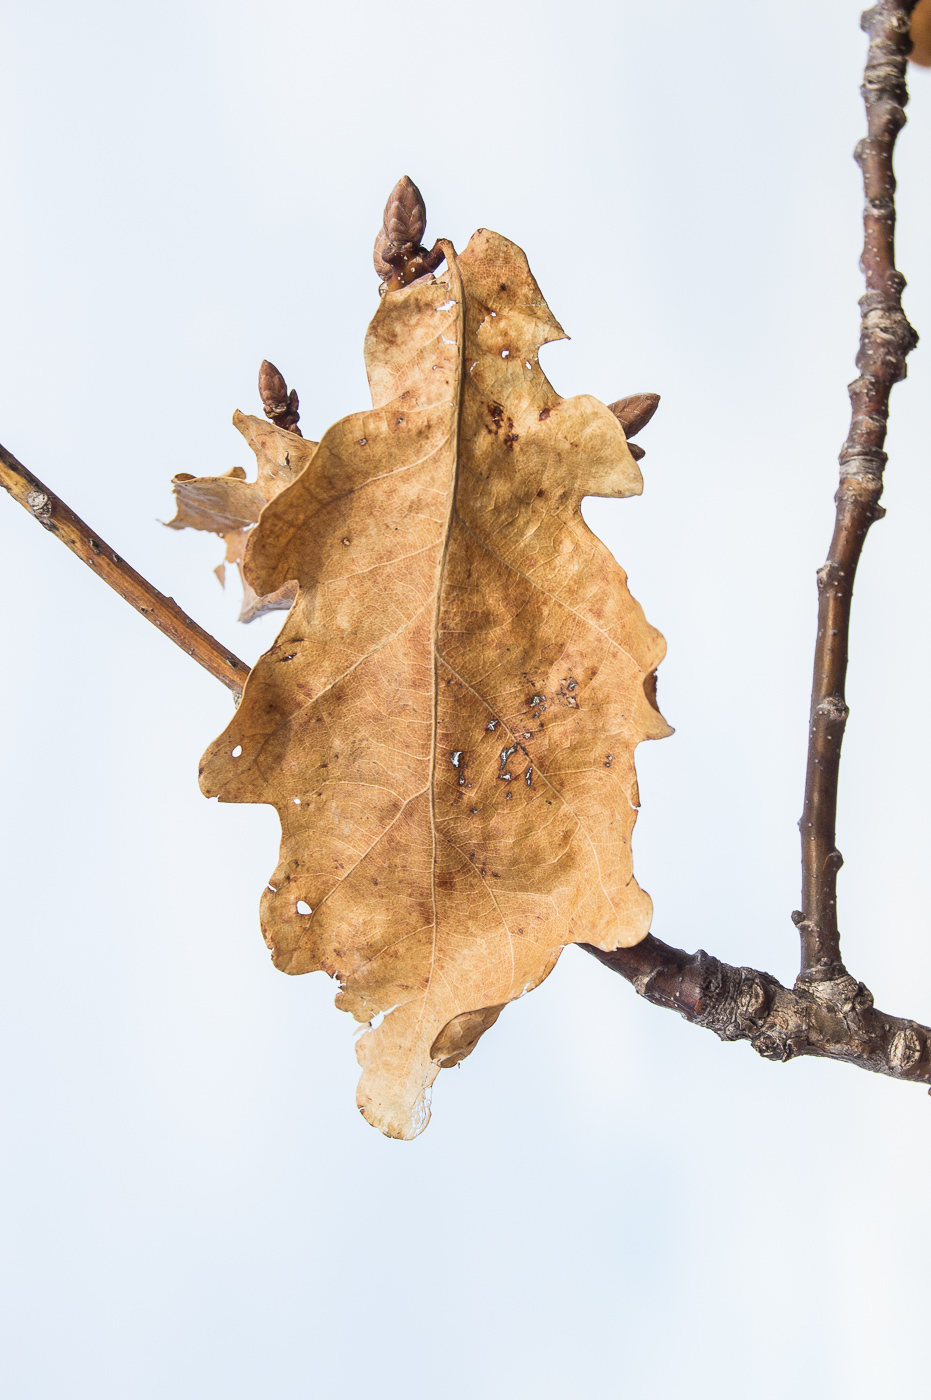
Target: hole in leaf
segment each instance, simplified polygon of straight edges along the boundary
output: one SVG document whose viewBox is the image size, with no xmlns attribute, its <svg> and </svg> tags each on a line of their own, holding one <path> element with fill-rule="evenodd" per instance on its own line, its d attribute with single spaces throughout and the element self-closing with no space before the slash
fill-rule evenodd
<svg viewBox="0 0 931 1400">
<path fill-rule="evenodd" d="M 306 916 L 312 914 L 312 909 L 304 900 L 298 900 L 296 904 L 297 912 L 301 915 Z"/>
<path fill-rule="evenodd" d="M 231 756 L 234 758 L 238 758 L 242 753 L 242 746 L 237 744 L 232 751 Z"/>
</svg>

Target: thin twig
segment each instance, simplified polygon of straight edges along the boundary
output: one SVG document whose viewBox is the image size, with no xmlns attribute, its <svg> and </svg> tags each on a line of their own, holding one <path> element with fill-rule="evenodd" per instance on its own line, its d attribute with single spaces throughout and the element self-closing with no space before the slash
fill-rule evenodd
<svg viewBox="0 0 931 1400">
<path fill-rule="evenodd" d="M 906 375 L 906 356 L 918 341 L 901 308 L 901 295 L 906 282 L 894 263 L 895 191 L 892 157 L 897 134 L 905 122 L 904 107 L 908 99 L 904 75 L 910 49 L 909 26 L 916 0 L 881 0 L 860 19 L 870 41 L 862 92 L 868 119 L 868 136 L 857 145 L 855 157 L 863 172 L 865 240 L 861 262 L 867 289 L 861 300 L 861 334 L 857 365 L 860 376 L 849 386 L 853 419 L 840 457 L 840 485 L 836 495 L 836 521 L 827 561 L 818 572 L 819 603 L 804 806 L 800 826 L 802 841 L 802 910 L 793 915 L 801 937 L 801 975 L 806 978 L 834 978 L 843 972 L 836 908 L 836 884 L 842 858 L 835 845 L 838 780 L 841 746 L 848 713 L 845 695 L 851 602 L 856 569 L 868 528 L 885 513 L 878 504 L 882 489 L 890 389 Z"/>
<path fill-rule="evenodd" d="M 931 1028 L 876 1011 L 870 991 L 846 972 L 833 979 L 798 980 L 794 989 L 787 989 L 768 973 L 726 965 L 702 950 L 690 955 L 649 935 L 634 947 L 605 952 L 586 944 L 581 947 L 630 982 L 640 995 L 655 1005 L 678 1011 L 686 1020 L 713 1031 L 724 1041 L 747 1040 L 763 1058 L 782 1062 L 803 1056 L 830 1058 L 900 1079 L 931 1084 Z"/>
<path fill-rule="evenodd" d="M 113 589 L 188 654 L 239 697 L 250 668 L 203 629 L 181 609 L 173 599 L 165 597 L 123 560 L 61 500 L 0 445 L 0 483 L 43 527 L 56 536 Z"/>
<path fill-rule="evenodd" d="M 728 966 L 701 950 L 691 956 L 650 936 L 634 947 L 607 952 L 582 944 L 583 948 L 632 983 L 643 997 L 717 1033 L 724 1040 L 748 1040 L 764 1058 L 783 1061 L 805 1055 L 831 1058 L 902 1079 L 931 1084 L 931 1028 L 876 1011 L 869 990 L 847 973 L 841 960 L 836 913 L 836 877 L 842 861 L 835 840 L 839 758 L 847 711 L 844 689 L 847 668 L 850 609 L 855 571 L 869 525 L 884 513 L 878 503 L 882 490 L 889 397 L 893 384 L 906 376 L 906 356 L 918 341 L 900 306 L 905 280 L 894 268 L 895 183 L 891 161 L 895 139 L 905 120 L 905 72 L 909 46 L 909 21 L 916 0 L 882 0 L 860 20 L 870 39 L 863 90 L 869 133 L 854 154 L 863 171 L 865 192 L 863 269 L 868 290 L 860 302 L 862 318 L 857 380 L 850 387 L 853 422 L 842 452 L 835 529 L 827 562 L 818 573 L 819 605 L 804 813 L 802 819 L 803 911 L 793 915 L 801 934 L 802 964 L 794 989 L 787 989 L 768 973 Z"/>
</svg>

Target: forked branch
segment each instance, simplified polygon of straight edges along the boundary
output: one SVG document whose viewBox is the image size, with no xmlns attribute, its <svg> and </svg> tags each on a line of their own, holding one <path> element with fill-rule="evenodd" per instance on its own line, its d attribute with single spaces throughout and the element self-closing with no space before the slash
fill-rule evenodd
<svg viewBox="0 0 931 1400">
<path fill-rule="evenodd" d="M 802 821 L 803 909 L 793 916 L 802 937 L 801 972 L 792 990 L 765 972 L 729 966 L 702 951 L 690 955 L 649 936 L 635 947 L 608 952 L 581 945 L 653 1003 L 673 1010 L 727 1040 L 748 1040 L 764 1058 L 782 1061 L 804 1055 L 836 1059 L 905 1080 L 931 1084 L 931 1028 L 876 1011 L 869 991 L 846 972 L 841 959 L 836 907 L 836 877 L 842 861 L 835 844 L 838 771 L 847 710 L 845 695 L 851 598 L 855 572 L 868 528 L 879 517 L 890 390 L 905 374 L 905 360 L 917 339 L 901 308 L 904 280 L 894 267 L 893 146 L 904 121 L 910 17 L 917 0 L 882 0 L 861 19 L 870 41 L 863 91 L 869 133 L 856 149 L 865 189 L 863 270 L 866 278 L 857 379 L 850 387 L 853 421 L 842 451 L 835 527 L 827 562 L 818 573 L 819 608 L 804 811 Z M 126 599 L 238 695 L 249 669 L 113 553 L 69 508 L 0 447 L 0 484 Z M 375 264 L 387 287 L 402 286 L 438 266 L 443 253 L 421 246 L 426 217 L 420 192 L 406 176 L 391 194 L 375 250 Z M 271 364 L 263 365 L 262 401 L 273 420 L 297 433 L 298 399 Z M 655 408 L 655 395 L 639 395 L 612 406 L 631 436 Z"/>
<path fill-rule="evenodd" d="M 630 981 L 642 995 L 729 1040 L 747 1039 L 764 1058 L 783 1060 L 802 1055 L 829 1057 L 900 1078 L 931 1083 L 931 1029 L 875 1011 L 870 992 L 846 972 L 841 958 L 835 886 L 842 860 L 835 843 L 840 749 L 848 712 L 845 697 L 850 613 L 855 572 L 868 528 L 885 513 L 879 504 L 887 455 L 884 450 L 891 388 L 906 375 L 906 357 L 918 341 L 900 306 L 905 282 L 894 263 L 895 187 L 892 160 L 895 139 L 904 122 L 910 19 L 916 0 L 880 0 L 860 21 L 870 40 L 863 90 L 869 132 L 854 152 L 864 179 L 864 246 L 861 263 L 865 278 L 857 378 L 850 386 L 853 421 L 841 452 L 834 532 L 827 561 L 818 572 L 819 603 L 802 833 L 802 910 L 792 915 L 801 936 L 801 972 L 792 991 L 768 974 L 724 964 L 702 951 L 689 955 L 650 936 L 636 947 L 605 953 L 585 944 L 586 950 Z"/>
</svg>

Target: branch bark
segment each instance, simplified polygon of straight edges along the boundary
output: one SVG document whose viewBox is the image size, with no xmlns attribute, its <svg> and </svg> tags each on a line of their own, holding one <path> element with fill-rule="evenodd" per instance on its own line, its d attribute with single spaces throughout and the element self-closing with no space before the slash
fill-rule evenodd
<svg viewBox="0 0 931 1400">
<path fill-rule="evenodd" d="M 864 246 L 861 262 L 867 289 L 861 300 L 861 340 L 856 362 L 860 375 L 849 387 L 852 409 L 851 428 L 841 452 L 835 526 L 827 562 L 818 572 L 819 604 L 802 834 L 803 910 L 792 915 L 801 937 L 801 971 L 791 991 L 768 973 L 726 965 L 702 950 L 690 955 L 649 936 L 636 946 L 606 953 L 587 944 L 580 946 L 625 978 L 651 1003 L 668 1008 L 726 1040 L 747 1040 L 763 1058 L 782 1061 L 804 1055 L 831 1058 L 901 1079 L 931 1084 L 931 1028 L 877 1011 L 870 991 L 847 972 L 842 962 L 836 908 L 836 880 L 842 861 L 835 839 L 840 750 L 848 712 L 845 698 L 850 612 L 855 572 L 868 528 L 885 513 L 879 505 L 886 455 L 884 448 L 891 388 L 906 375 L 906 357 L 918 340 L 901 307 L 905 281 L 894 265 L 895 187 L 892 160 L 895 139 L 904 122 L 910 17 L 917 0 L 881 0 L 860 19 L 870 41 L 862 93 L 867 111 L 868 135 L 854 151 L 865 181 Z"/>
<path fill-rule="evenodd" d="M 881 0 L 860 19 L 870 41 L 862 91 L 869 130 L 854 152 L 864 178 L 864 246 L 861 261 L 867 289 L 861 300 L 861 338 L 856 362 L 860 375 L 849 387 L 852 409 L 851 428 L 841 452 L 834 533 L 826 562 L 818 572 L 819 601 L 804 805 L 800 824 L 802 851 L 802 909 L 793 915 L 801 938 L 801 976 L 810 979 L 834 979 L 843 974 L 836 901 L 837 874 L 843 862 L 836 845 L 836 814 L 841 747 L 848 714 L 845 696 L 851 602 L 856 570 L 868 528 L 885 513 L 879 504 L 887 455 L 884 449 L 891 387 L 906 376 L 906 356 L 918 341 L 900 306 L 905 280 L 894 266 L 895 207 L 892 157 L 896 137 L 905 122 L 905 72 L 910 47 L 910 16 L 917 0 Z"/>
<path fill-rule="evenodd" d="M 931 1084 L 931 1029 L 912 1021 L 888 1015 L 875 1009 L 870 991 L 845 972 L 833 978 L 799 979 L 791 990 L 765 971 L 727 965 L 702 950 L 690 955 L 649 935 L 640 944 L 608 953 L 589 945 L 580 945 L 606 966 L 627 979 L 642 996 L 655 1005 L 678 1011 L 686 1020 L 710 1030 L 726 1041 L 747 1040 L 763 1058 L 782 1062 L 802 1056 L 829 1058 L 900 1079 Z"/>
<path fill-rule="evenodd" d="M 47 487 L 35 477 L 10 453 L 0 445 L 0 483 L 46 530 L 55 535 L 106 583 L 197 662 L 230 689 L 238 700 L 250 668 L 203 629 L 181 609 L 173 599 L 165 597 L 123 560 Z"/>
<path fill-rule="evenodd" d="M 631 982 L 640 995 L 729 1041 L 746 1039 L 763 1058 L 782 1061 L 803 1056 L 828 1057 L 900 1079 L 931 1084 L 931 1028 L 875 1010 L 871 993 L 845 970 L 841 958 L 836 912 L 836 876 L 843 861 L 834 843 L 841 743 L 848 712 L 844 695 L 853 580 L 867 531 L 884 513 L 880 505 L 890 391 L 906 374 L 906 356 L 918 341 L 900 306 L 905 280 L 894 266 L 894 142 L 904 122 L 910 17 L 917 0 L 881 0 L 861 18 L 870 41 L 863 91 L 869 133 L 856 149 L 865 188 L 863 268 L 867 289 L 861 301 L 860 375 L 850 386 L 853 420 L 842 452 L 835 527 L 827 562 L 818 572 L 819 607 L 804 810 L 802 820 L 803 910 L 793 915 L 803 944 L 801 972 L 792 990 L 767 973 L 726 964 L 701 950 L 691 955 L 649 936 L 635 947 L 606 952 L 584 943 L 579 946 Z M 238 696 L 249 668 L 140 576 L 8 452 L 0 446 L 0 484 L 123 597 Z M 376 247 L 376 266 L 387 245 L 385 231 Z"/>
</svg>

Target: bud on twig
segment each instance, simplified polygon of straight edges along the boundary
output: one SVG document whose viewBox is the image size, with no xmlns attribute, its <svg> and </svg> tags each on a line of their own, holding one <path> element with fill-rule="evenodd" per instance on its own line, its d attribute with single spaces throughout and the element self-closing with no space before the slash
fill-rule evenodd
<svg viewBox="0 0 931 1400">
<path fill-rule="evenodd" d="M 298 411 L 299 401 L 297 392 L 293 388 L 288 392 L 286 381 L 276 366 L 267 360 L 263 360 L 260 367 L 258 379 L 258 387 L 265 415 L 278 426 L 302 437 L 301 431 L 297 426 L 300 416 Z"/>
<path fill-rule="evenodd" d="M 611 412 L 619 419 L 628 440 L 642 430 L 654 415 L 660 401 L 660 395 L 653 393 L 641 393 L 628 396 L 608 405 Z"/>
<path fill-rule="evenodd" d="M 421 245 L 426 226 L 426 210 L 420 191 L 408 176 L 403 176 L 394 187 L 385 207 L 382 229 L 377 236 L 373 253 L 374 266 L 385 286 L 382 290 L 393 290 L 406 285 L 426 273 L 435 271 L 445 256 L 437 244 L 430 252 Z"/>
<path fill-rule="evenodd" d="M 387 240 L 400 250 L 411 251 L 421 243 L 426 227 L 426 210 L 420 191 L 408 176 L 403 176 L 396 184 L 385 206 L 383 227 Z"/>
</svg>

